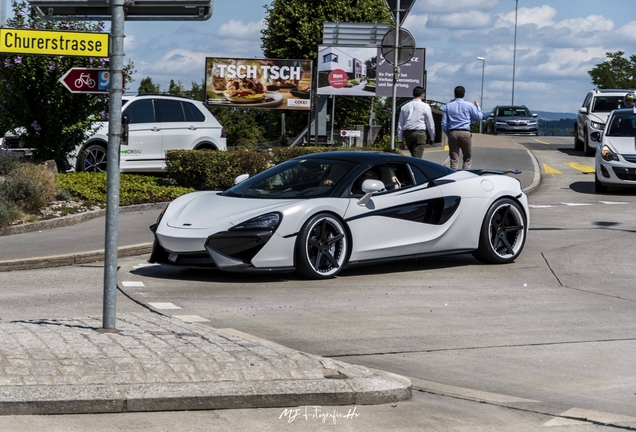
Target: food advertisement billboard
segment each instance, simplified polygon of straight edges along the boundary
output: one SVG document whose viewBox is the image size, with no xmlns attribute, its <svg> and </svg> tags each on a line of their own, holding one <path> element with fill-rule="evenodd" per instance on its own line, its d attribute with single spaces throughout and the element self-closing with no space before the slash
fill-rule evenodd
<svg viewBox="0 0 636 432">
<path fill-rule="evenodd" d="M 227 107 L 281 109 L 292 110 L 311 110 L 311 88 L 312 62 L 308 60 L 283 60 L 244 58 L 215 58 L 206 58 L 206 77 L 205 81 L 206 97 L 205 103 L 209 106 L 222 106 Z"/>
<path fill-rule="evenodd" d="M 318 46 L 318 84 L 317 95 L 367 96 L 392 96 L 393 80 L 393 66 L 382 56 L 381 49 L 376 47 L 333 46 L 322 45 Z M 425 48 L 416 48 L 413 56 L 410 61 L 400 66 L 400 75 L 396 87 L 398 97 L 412 97 L 412 91 L 415 86 L 425 87 L 424 75 L 425 71 Z"/>
</svg>

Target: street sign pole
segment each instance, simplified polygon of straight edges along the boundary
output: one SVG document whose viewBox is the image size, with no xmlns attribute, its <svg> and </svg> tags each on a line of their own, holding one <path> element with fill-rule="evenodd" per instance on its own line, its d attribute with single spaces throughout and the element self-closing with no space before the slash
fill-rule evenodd
<svg viewBox="0 0 636 432">
<path fill-rule="evenodd" d="M 124 27 L 125 19 L 124 8 L 125 0 L 113 0 L 111 15 L 111 39 L 110 74 L 111 80 L 109 94 L 109 121 L 107 159 L 107 193 L 105 243 L 105 256 L 103 306 L 103 329 L 107 331 L 115 331 L 116 327 L 117 262 L 118 254 L 118 224 L 120 185 L 120 166 L 121 116 L 123 85 Z"/>
<path fill-rule="evenodd" d="M 400 45 L 400 0 L 397 0 L 395 15 L 396 28 L 396 32 L 394 48 L 393 78 L 392 97 L 392 107 L 391 130 L 391 149 L 394 150 L 395 148 L 396 113 L 397 82 L 399 73 L 398 58 L 398 48 Z"/>
</svg>

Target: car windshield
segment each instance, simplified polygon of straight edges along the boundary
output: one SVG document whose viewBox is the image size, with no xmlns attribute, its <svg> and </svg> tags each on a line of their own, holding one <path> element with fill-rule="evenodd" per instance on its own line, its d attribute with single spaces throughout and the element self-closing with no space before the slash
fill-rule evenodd
<svg viewBox="0 0 636 432">
<path fill-rule="evenodd" d="M 623 113 L 615 114 L 612 119 L 608 129 L 607 130 L 607 136 L 624 137 L 636 137 L 636 115 L 632 112 Z"/>
<path fill-rule="evenodd" d="M 326 197 L 330 195 L 334 187 L 338 185 L 356 165 L 349 162 L 324 159 L 315 159 L 295 159 L 287 161 L 264 171 L 251 178 L 247 179 L 224 192 L 224 196 L 277 199 Z"/>
<path fill-rule="evenodd" d="M 506 107 L 508 108 L 500 108 L 498 111 L 498 116 L 515 117 L 531 117 L 531 115 L 529 111 L 525 108 Z"/>
<path fill-rule="evenodd" d="M 614 110 L 619 108 L 623 108 L 623 96 L 597 96 L 594 100 L 592 111 L 595 112 L 610 112 Z"/>
</svg>

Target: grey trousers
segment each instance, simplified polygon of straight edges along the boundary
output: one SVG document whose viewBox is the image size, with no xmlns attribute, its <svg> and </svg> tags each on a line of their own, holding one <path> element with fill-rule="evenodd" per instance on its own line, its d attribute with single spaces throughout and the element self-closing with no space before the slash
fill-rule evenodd
<svg viewBox="0 0 636 432">
<path fill-rule="evenodd" d="M 418 158 L 422 158 L 427 141 L 427 132 L 424 130 L 404 130 L 403 135 L 408 149 L 412 156 Z"/>
<path fill-rule="evenodd" d="M 472 161 L 472 146 L 471 139 L 472 135 L 470 131 L 461 131 L 458 130 L 454 131 L 449 131 L 448 135 L 448 139 L 450 163 L 450 168 L 457 169 L 459 165 L 459 153 L 461 149 L 463 160 L 463 169 L 470 169 Z"/>
</svg>

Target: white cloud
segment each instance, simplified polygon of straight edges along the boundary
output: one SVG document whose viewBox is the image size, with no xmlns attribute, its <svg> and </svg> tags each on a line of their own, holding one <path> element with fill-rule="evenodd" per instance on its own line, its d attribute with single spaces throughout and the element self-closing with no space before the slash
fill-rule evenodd
<svg viewBox="0 0 636 432">
<path fill-rule="evenodd" d="M 243 40 L 260 39 L 261 35 L 261 29 L 265 29 L 264 20 L 252 22 L 244 23 L 241 21 L 233 19 L 223 24 L 218 29 L 217 33 L 218 37 L 237 39 Z"/>
<path fill-rule="evenodd" d="M 124 51 L 131 51 L 135 49 L 138 45 L 138 41 L 135 35 L 131 34 L 128 34 L 124 39 Z"/>
<path fill-rule="evenodd" d="M 533 8 L 528 8 L 522 7 L 518 9 L 517 20 L 517 25 L 520 26 L 528 24 L 534 24 L 538 27 L 541 28 L 554 25 L 554 19 L 558 13 L 556 9 L 547 5 L 542 5 L 544 6 Z M 496 25 L 506 27 L 514 26 L 515 20 L 515 10 L 504 14 L 498 14 L 497 16 L 499 19 Z"/>
<path fill-rule="evenodd" d="M 427 23 L 427 26 L 431 28 L 467 29 L 474 29 L 488 27 L 491 23 L 492 19 L 490 14 L 483 12 L 471 11 L 473 12 L 468 12 L 448 14 L 437 14 L 429 15 Z"/>
<path fill-rule="evenodd" d="M 631 21 L 619 29 L 618 29 L 616 33 L 622 37 L 627 39 L 633 42 L 636 42 L 636 21 Z"/>
</svg>

